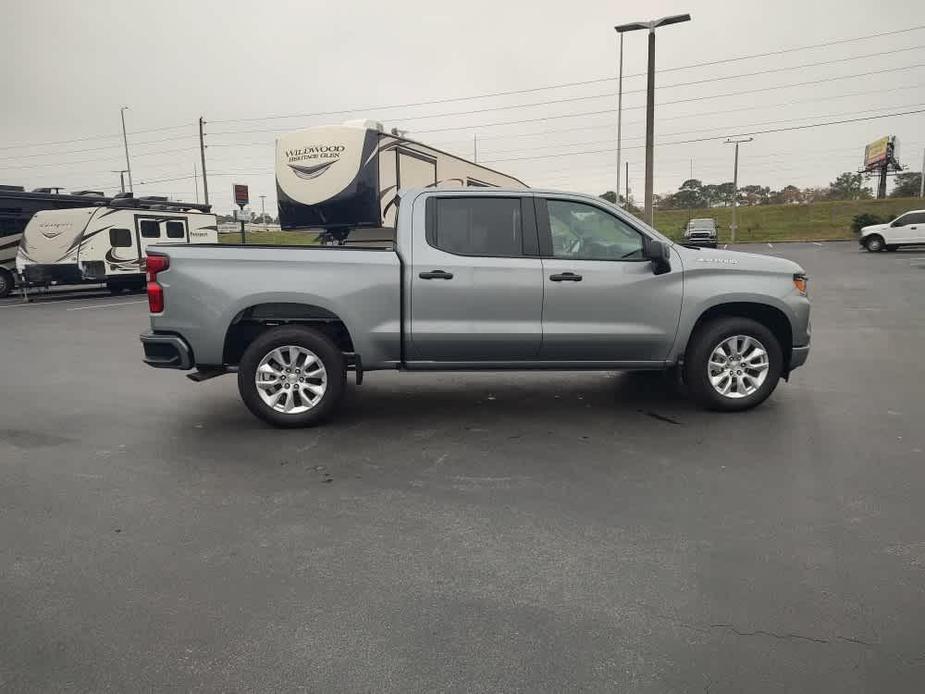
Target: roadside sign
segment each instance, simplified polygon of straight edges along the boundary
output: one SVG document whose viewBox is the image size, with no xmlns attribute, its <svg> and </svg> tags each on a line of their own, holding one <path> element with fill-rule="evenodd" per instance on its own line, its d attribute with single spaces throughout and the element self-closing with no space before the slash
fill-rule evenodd
<svg viewBox="0 0 925 694">
<path fill-rule="evenodd" d="M 233 184 L 235 203 L 240 206 L 246 206 L 249 202 L 249 193 L 247 185 L 237 184 Z"/>
</svg>

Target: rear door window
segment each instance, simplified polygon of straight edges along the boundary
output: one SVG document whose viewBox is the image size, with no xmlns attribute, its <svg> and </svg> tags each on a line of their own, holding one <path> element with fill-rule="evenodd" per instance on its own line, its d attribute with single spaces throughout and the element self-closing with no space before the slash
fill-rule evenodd
<svg viewBox="0 0 925 694">
<path fill-rule="evenodd" d="M 523 224 L 520 198 L 486 197 L 467 197 L 458 198 L 440 197 L 428 201 L 433 205 L 433 214 L 428 214 L 427 237 L 429 244 L 448 253 L 467 256 L 509 257 L 523 255 Z"/>
</svg>

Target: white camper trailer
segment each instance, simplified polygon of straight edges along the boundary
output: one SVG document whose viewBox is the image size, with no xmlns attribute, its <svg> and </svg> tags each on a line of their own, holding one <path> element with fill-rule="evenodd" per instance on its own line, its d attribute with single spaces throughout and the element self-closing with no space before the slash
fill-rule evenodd
<svg viewBox="0 0 925 694">
<path fill-rule="evenodd" d="M 384 132 L 381 124 L 373 121 L 353 121 L 340 126 L 316 127 L 284 135 L 277 140 L 276 176 L 280 223 L 283 229 L 323 229 L 392 228 L 395 224 L 399 189 L 413 187 L 458 187 L 463 186 L 527 188 L 523 182 L 513 177 L 397 135 Z"/>
<path fill-rule="evenodd" d="M 150 245 L 160 243 L 217 243 L 217 222 L 216 215 L 189 208 L 198 206 L 147 199 L 123 198 L 107 206 L 38 211 L 28 223 L 22 237 L 16 257 L 17 270 L 28 285 L 95 283 L 105 282 L 111 291 L 144 287 L 145 278 L 145 250 Z M 174 209 L 182 206 L 188 209 Z"/>
</svg>

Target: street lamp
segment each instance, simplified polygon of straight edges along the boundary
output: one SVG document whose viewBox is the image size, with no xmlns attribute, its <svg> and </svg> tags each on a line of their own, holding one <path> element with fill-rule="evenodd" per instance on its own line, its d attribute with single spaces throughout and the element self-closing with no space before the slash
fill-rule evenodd
<svg viewBox="0 0 925 694">
<path fill-rule="evenodd" d="M 648 45 L 647 92 L 646 129 L 645 199 L 645 205 L 644 216 L 650 225 L 654 225 L 653 188 L 654 159 L 653 155 L 654 143 L 654 81 L 655 59 L 655 29 L 666 25 L 690 21 L 690 14 L 683 14 L 664 17 L 656 20 L 637 22 L 616 26 L 615 30 L 621 34 L 621 69 L 618 114 L 618 170 L 619 172 L 620 126 L 622 103 L 622 34 L 628 31 L 643 29 L 649 29 Z"/>
</svg>

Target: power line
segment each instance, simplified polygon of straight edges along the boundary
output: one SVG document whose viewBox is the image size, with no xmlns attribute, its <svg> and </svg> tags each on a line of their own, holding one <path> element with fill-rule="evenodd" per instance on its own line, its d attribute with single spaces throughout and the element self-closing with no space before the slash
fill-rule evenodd
<svg viewBox="0 0 925 694">
<path fill-rule="evenodd" d="M 658 117 L 659 122 L 682 119 L 688 120 L 705 116 L 722 115 L 754 110 L 763 110 L 791 106 L 799 106 L 808 103 L 822 102 L 867 95 L 900 91 L 906 91 L 923 87 L 924 83 L 883 89 L 867 90 L 841 93 L 835 96 L 804 99 L 798 101 L 780 102 L 774 104 L 749 106 L 737 108 L 730 108 L 704 112 L 700 111 L 692 113 Z M 613 129 L 612 123 L 605 124 L 564 128 L 555 128 L 533 132 L 496 135 L 480 135 L 479 140 L 506 140 L 586 130 Z M 457 139 L 459 140 L 428 142 L 435 146 L 446 146 L 458 144 L 465 146 L 470 144 L 469 140 Z M 624 122 L 628 125 L 645 123 L 643 120 Z M 269 141 L 262 143 L 249 143 L 253 145 L 273 144 Z M 234 146 L 224 144 L 221 146 Z"/>
<path fill-rule="evenodd" d="M 796 87 L 809 86 L 840 80 L 911 69 L 925 66 L 925 64 L 914 65 L 843 76 L 783 85 L 771 86 L 766 86 L 762 88 L 695 97 L 662 102 L 656 105 L 662 106 L 703 101 L 712 99 L 751 94 Z M 444 132 L 537 122 L 566 118 L 614 113 L 616 109 L 606 109 L 597 111 L 582 112 L 500 122 L 418 130 L 414 133 L 425 133 Z M 636 107 L 624 107 L 624 110 L 638 110 L 645 109 L 644 104 Z"/>
<path fill-rule="evenodd" d="M 0 146 L 0 150 L 35 147 L 63 144 L 68 144 L 93 140 L 122 138 L 122 133 L 108 135 L 99 135 L 68 139 L 69 140 L 48 141 L 37 143 L 26 143 Z M 133 135 L 177 129 L 187 127 L 192 127 L 190 123 L 181 125 L 169 126 L 131 131 L 126 134 Z"/>
<path fill-rule="evenodd" d="M 24 169 L 45 168 L 54 166 L 61 167 L 62 163 L 61 161 L 36 164 L 11 166 L 7 165 L 0 167 L 1 170 L 16 169 Z M 183 149 L 162 150 L 151 152 L 145 152 L 140 154 L 134 155 L 134 159 L 156 155 L 194 151 L 198 151 L 198 149 L 182 148 Z M 79 164 L 90 163 L 105 161 L 114 161 L 111 157 L 97 158 L 66 162 L 66 166 L 71 166 Z"/>
<path fill-rule="evenodd" d="M 553 89 L 588 85 L 615 81 L 617 77 L 604 77 L 592 79 L 559 83 L 538 87 L 494 92 L 458 97 L 451 97 L 404 103 L 379 105 L 311 113 L 277 114 L 266 116 L 213 120 L 213 123 L 254 122 L 272 120 L 338 115 L 358 112 L 441 104 L 478 99 L 532 93 Z M 780 55 L 793 52 L 831 46 L 912 32 L 925 28 L 925 24 L 893 31 L 876 33 L 766 52 L 715 60 L 668 68 L 658 69 L 659 74 L 731 63 L 750 59 Z M 645 72 L 623 76 L 627 78 L 644 76 Z"/>
<path fill-rule="evenodd" d="M 660 102 L 660 106 L 734 96 L 759 93 L 767 91 L 820 84 L 836 80 L 849 79 L 925 67 L 925 64 L 911 65 L 832 77 L 783 85 L 767 86 L 757 89 L 736 91 L 727 93 Z M 615 92 L 602 94 L 571 97 L 505 106 L 487 107 L 469 110 L 401 117 L 395 118 L 399 122 L 405 122 L 426 119 L 471 115 L 494 111 L 500 111 L 600 99 L 616 96 Z M 264 133 L 278 133 L 286 131 L 275 128 L 254 129 L 213 132 L 209 135 L 216 136 Z M 687 86 L 723 80 L 728 78 L 711 78 L 711 79 L 665 86 L 666 87 Z M 470 126 L 456 128 L 419 130 L 415 132 L 436 132 L 463 129 Z M 645 109 L 645 105 L 625 107 L 624 111 Z M 747 77 L 766 73 L 760 72 L 740 76 Z M 645 90 L 634 90 L 626 93 L 638 93 Z M 608 111 L 615 112 L 615 108 Z M 557 117 L 569 117 L 566 115 Z M 766 71 L 773 72 L 778 70 Z"/>
<path fill-rule="evenodd" d="M 706 128 L 661 133 L 661 137 L 709 132 L 733 128 L 750 127 L 783 123 L 789 123 L 816 118 L 822 118 L 866 114 L 878 111 L 883 111 L 886 107 L 866 109 L 849 113 L 840 113 L 818 114 L 793 118 L 775 120 L 744 124 L 717 126 Z M 536 147 L 525 147 L 503 150 L 491 150 L 484 153 L 487 155 L 545 149 L 557 147 L 566 147 L 586 145 L 605 144 L 613 141 L 613 138 L 605 140 L 565 143 L 549 143 Z M 903 105 L 893 104 L 888 108 L 912 108 L 925 107 L 925 104 L 916 103 Z M 636 136 L 623 139 L 631 141 L 644 139 L 644 136 Z"/>
<path fill-rule="evenodd" d="M 848 119 L 765 130 L 757 130 L 732 134 L 727 134 L 693 139 L 659 143 L 659 147 L 710 141 L 730 137 L 734 137 L 774 133 L 799 130 L 826 126 L 873 120 L 888 117 L 896 117 L 921 113 L 925 113 L 925 109 L 915 110 Z M 615 147 L 607 149 L 547 155 L 540 155 L 532 157 L 520 157 L 516 158 L 484 160 L 484 163 L 493 163 L 511 161 L 518 161 L 553 158 L 610 152 L 615 151 Z M 642 149 L 643 145 L 629 147 L 624 149 Z"/>
<path fill-rule="evenodd" d="M 34 153 L 4 157 L 0 157 L 0 161 L 13 160 L 17 160 L 29 158 L 55 156 L 55 157 L 70 154 L 116 149 L 121 150 L 122 144 L 73 150 L 42 153 Z M 170 141 L 194 138 L 194 135 L 179 136 L 132 143 L 133 147 Z"/>
</svg>

